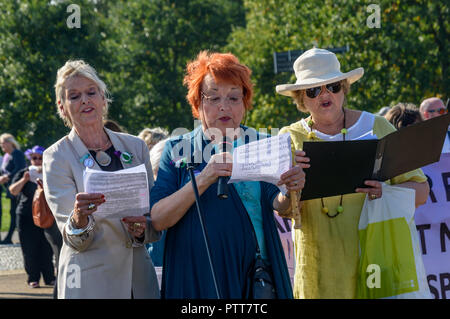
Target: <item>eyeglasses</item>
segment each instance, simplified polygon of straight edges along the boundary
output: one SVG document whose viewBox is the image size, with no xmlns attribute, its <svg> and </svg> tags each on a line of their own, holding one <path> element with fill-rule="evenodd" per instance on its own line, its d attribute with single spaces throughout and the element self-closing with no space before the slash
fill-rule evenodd
<svg viewBox="0 0 450 319">
<path fill-rule="evenodd" d="M 424 111 L 427 113 L 433 114 L 434 112 L 438 112 L 438 114 L 442 115 L 447 114 L 448 110 L 444 108 L 439 108 L 441 109 L 432 110 Z"/>
<path fill-rule="evenodd" d="M 316 87 L 306 89 L 306 95 L 310 98 L 316 98 L 321 93 L 322 87 L 320 86 Z M 335 94 L 339 92 L 340 91 L 342 86 L 341 83 L 342 82 L 336 82 L 328 84 L 325 86 L 328 91 Z"/>
<path fill-rule="evenodd" d="M 222 104 L 230 106 L 234 106 L 238 105 L 243 102 L 242 101 L 243 97 L 242 95 L 233 95 L 227 96 L 223 98 L 219 96 L 215 96 L 215 95 L 208 96 L 202 91 L 201 90 L 202 98 L 207 101 L 204 103 L 213 106 L 218 106 Z"/>
<path fill-rule="evenodd" d="M 31 157 L 32 160 L 42 160 L 42 157 L 32 156 L 34 157 Z"/>
</svg>

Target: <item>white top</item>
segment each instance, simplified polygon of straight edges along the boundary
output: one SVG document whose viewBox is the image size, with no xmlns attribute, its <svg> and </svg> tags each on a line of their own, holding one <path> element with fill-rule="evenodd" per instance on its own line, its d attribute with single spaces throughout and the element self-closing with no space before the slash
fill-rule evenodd
<svg viewBox="0 0 450 319">
<path fill-rule="evenodd" d="M 450 153 L 450 138 L 448 134 L 447 132 L 446 137 L 444 141 L 443 150 L 442 148 L 442 153 Z"/>
<path fill-rule="evenodd" d="M 373 133 L 373 128 L 375 117 L 373 114 L 363 111 L 360 116 L 356 123 L 347 129 L 346 140 L 376 139 L 377 137 Z M 331 135 L 325 134 L 315 129 L 311 130 L 316 134 L 317 137 L 323 140 L 328 141 L 342 141 L 343 139 L 342 132 L 335 135 Z M 305 119 L 301 119 L 301 123 L 305 129 L 309 132 L 311 131 L 310 127 Z"/>
</svg>

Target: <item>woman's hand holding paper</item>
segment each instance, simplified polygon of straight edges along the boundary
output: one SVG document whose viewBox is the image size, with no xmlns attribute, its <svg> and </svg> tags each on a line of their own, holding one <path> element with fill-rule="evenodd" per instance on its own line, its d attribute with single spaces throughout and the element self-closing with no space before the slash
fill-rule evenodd
<svg viewBox="0 0 450 319">
<path fill-rule="evenodd" d="M 297 192 L 303 189 L 305 184 L 305 179 L 306 175 L 302 168 L 309 168 L 310 166 L 309 161 L 311 160 L 307 157 L 305 157 L 306 153 L 303 151 L 296 150 L 295 153 L 295 159 L 296 165 L 284 173 L 280 176 L 280 180 L 277 184 L 277 186 L 281 186 L 281 185 L 285 184 L 288 191 L 292 192 Z"/>
</svg>

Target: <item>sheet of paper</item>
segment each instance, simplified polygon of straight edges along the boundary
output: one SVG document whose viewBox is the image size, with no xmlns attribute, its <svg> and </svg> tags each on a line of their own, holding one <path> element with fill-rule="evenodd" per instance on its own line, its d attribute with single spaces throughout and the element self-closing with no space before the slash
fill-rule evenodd
<svg viewBox="0 0 450 319">
<path fill-rule="evenodd" d="M 28 169 L 29 169 L 30 179 L 31 182 L 37 183 L 36 180 L 38 178 L 41 180 L 43 180 L 42 171 L 42 167 L 38 167 L 36 166 L 30 165 Z"/>
<path fill-rule="evenodd" d="M 94 215 L 111 218 L 113 217 L 140 216 L 149 212 L 149 189 L 148 184 L 147 173 L 144 163 L 139 166 L 112 172 L 94 170 L 90 168 L 86 168 L 83 177 L 85 192 L 92 193 L 101 193 L 105 195 L 106 202 L 99 206 Z"/>
<path fill-rule="evenodd" d="M 263 181 L 277 185 L 276 184 L 279 180 L 281 175 L 292 167 L 291 139 L 289 133 L 284 134 L 272 137 L 249 143 L 235 148 L 233 154 L 233 168 L 231 177 L 229 183 L 244 181 Z M 284 195 L 287 190 L 283 184 L 279 189 Z"/>
</svg>

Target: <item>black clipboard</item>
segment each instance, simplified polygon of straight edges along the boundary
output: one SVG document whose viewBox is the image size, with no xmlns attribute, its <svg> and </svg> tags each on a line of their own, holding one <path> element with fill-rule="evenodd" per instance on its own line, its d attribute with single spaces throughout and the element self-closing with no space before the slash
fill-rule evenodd
<svg viewBox="0 0 450 319">
<path fill-rule="evenodd" d="M 304 169 L 306 176 L 305 186 L 301 194 L 301 200 L 305 200 L 354 193 L 357 187 L 366 187 L 363 181 L 368 180 L 385 181 L 399 175 L 430 164 L 439 161 L 442 149 L 450 121 L 450 113 L 406 127 L 387 135 L 381 139 L 331 142 L 326 141 L 308 142 L 303 142 L 303 150 L 310 159 L 311 167 Z"/>
</svg>

